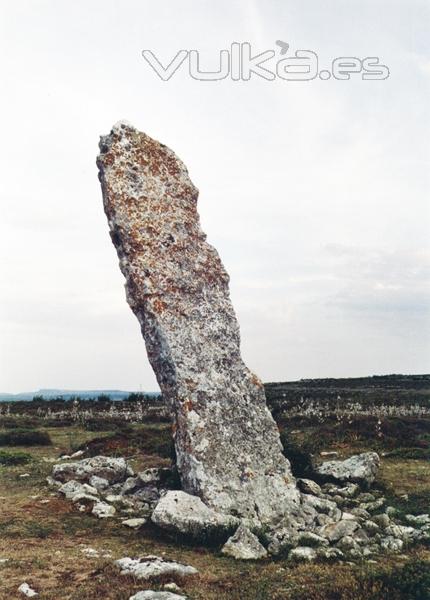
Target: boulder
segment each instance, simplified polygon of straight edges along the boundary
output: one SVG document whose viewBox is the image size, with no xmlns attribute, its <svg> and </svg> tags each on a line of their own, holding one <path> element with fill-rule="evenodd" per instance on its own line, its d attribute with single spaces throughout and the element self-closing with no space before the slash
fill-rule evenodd
<svg viewBox="0 0 430 600">
<path fill-rule="evenodd" d="M 156 556 L 150 555 L 135 559 L 127 557 L 115 561 L 115 563 L 120 569 L 122 575 L 130 575 L 138 579 L 145 580 L 150 580 L 173 576 L 176 577 L 185 577 L 197 574 L 199 572 L 194 567 L 171 561 L 166 560 Z"/>
<path fill-rule="evenodd" d="M 266 404 L 264 386 L 258 377 L 248 369 L 241 358 L 239 327 L 229 294 L 229 277 L 215 249 L 208 244 L 201 228 L 197 207 L 198 191 L 190 179 L 186 167 L 173 151 L 126 123 L 117 123 L 109 134 L 100 139 L 100 153 L 97 160 L 104 204 L 112 241 L 116 248 L 126 283 L 127 300 L 140 323 L 149 359 L 167 404 L 172 407 L 177 467 L 184 492 L 200 497 L 207 506 L 218 512 L 270 524 L 274 523 L 299 503 L 299 495 L 288 461 L 283 454 L 278 428 Z"/>
<path fill-rule="evenodd" d="M 375 479 L 379 467 L 380 461 L 378 454 L 374 452 L 367 452 L 353 456 L 345 460 L 338 460 L 323 462 L 320 466 L 315 469 L 317 476 L 323 480 L 332 480 L 343 483 L 354 482 L 368 487 Z"/>
<path fill-rule="evenodd" d="M 232 557 L 241 560 L 256 560 L 264 558 L 267 556 L 267 552 L 258 539 L 248 528 L 241 524 L 236 531 L 234 535 L 229 538 L 223 547 L 221 551 L 224 555 Z"/>
<path fill-rule="evenodd" d="M 94 475 L 107 480 L 110 484 L 125 480 L 128 477 L 133 475 L 133 472 L 126 462 L 124 458 L 117 458 L 101 456 L 94 457 L 75 462 L 62 463 L 54 465 L 53 470 L 53 478 L 59 481 L 66 482 L 72 480 L 83 482 L 88 482 Z"/>
<path fill-rule="evenodd" d="M 204 504 L 200 498 L 188 494 L 182 491 L 169 491 L 159 501 L 152 515 L 151 519 L 154 524 L 165 530 L 188 537 L 198 541 L 224 541 L 236 528 L 240 524 L 238 519 L 215 511 Z"/>
</svg>

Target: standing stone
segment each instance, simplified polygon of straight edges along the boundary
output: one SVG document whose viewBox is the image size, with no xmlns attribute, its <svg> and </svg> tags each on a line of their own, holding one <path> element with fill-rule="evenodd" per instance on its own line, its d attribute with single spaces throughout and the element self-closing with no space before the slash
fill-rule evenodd
<svg viewBox="0 0 430 600">
<path fill-rule="evenodd" d="M 206 236 L 201 229 L 197 207 L 198 191 L 189 178 L 186 167 L 170 149 L 125 123 L 119 123 L 100 142 L 100 154 L 97 161 L 110 234 L 119 256 L 120 267 L 126 279 L 126 291 L 128 303 L 139 320 L 149 359 L 163 394 L 171 406 L 174 417 L 173 427 L 178 469 L 184 491 L 198 496 L 214 510 L 264 523 L 275 523 L 284 513 L 298 508 L 299 496 L 287 459 L 283 455 L 277 427 L 267 407 L 262 382 L 246 366 L 241 358 L 239 328 L 229 295 L 229 278 L 215 249 L 206 242 Z"/>
</svg>

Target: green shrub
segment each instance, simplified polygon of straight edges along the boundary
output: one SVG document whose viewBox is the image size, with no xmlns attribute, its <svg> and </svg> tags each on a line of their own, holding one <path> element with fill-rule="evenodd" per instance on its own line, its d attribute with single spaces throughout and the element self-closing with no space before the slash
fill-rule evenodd
<svg viewBox="0 0 430 600">
<path fill-rule="evenodd" d="M 36 430 L 16 429 L 0 433 L 0 446 L 43 446 L 52 445 L 52 442 L 48 433 Z"/>
<path fill-rule="evenodd" d="M 32 458 L 30 454 L 22 452 L 8 452 L 0 451 L 0 465 L 9 466 L 23 465 L 31 461 Z"/>
<path fill-rule="evenodd" d="M 380 600 L 430 600 L 430 563 L 422 560 L 412 560 L 402 567 L 387 574 L 386 573 L 376 576 L 376 581 L 381 583 L 381 593 Z"/>
</svg>

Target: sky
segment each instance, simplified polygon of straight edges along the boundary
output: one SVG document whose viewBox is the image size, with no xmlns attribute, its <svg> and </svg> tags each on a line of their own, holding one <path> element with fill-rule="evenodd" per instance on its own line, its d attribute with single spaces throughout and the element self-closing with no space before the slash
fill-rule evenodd
<svg viewBox="0 0 430 600">
<path fill-rule="evenodd" d="M 429 303 L 430 245 L 429 170 L 430 4 L 423 0 L 310 0 L 306 2 L 286 0 L 189 0 L 159 2 L 154 0 L 2 0 L 0 7 L 1 124 L 0 231 L 0 391 L 13 393 L 43 388 L 153 390 L 159 389 L 147 359 L 139 325 L 125 301 L 124 282 L 108 232 L 95 162 L 99 137 L 121 118 L 172 148 L 185 163 L 200 192 L 199 210 L 208 241 L 216 247 L 231 277 L 231 295 L 241 327 L 242 351 L 246 363 L 265 381 L 396 373 L 425 373 L 430 371 L 430 326 Z M 143 58 L 142 51 L 150 49 L 165 65 L 181 50 L 199 50 L 201 69 L 216 70 L 221 49 L 230 49 L 231 42 L 250 43 L 253 54 L 275 49 L 272 69 L 281 55 L 276 39 L 289 43 L 289 55 L 298 50 L 313 50 L 324 68 L 336 57 L 376 57 L 391 70 L 388 79 L 366 81 L 356 72 L 347 80 L 287 81 L 278 77 L 272 82 L 253 74 L 249 80 L 200 81 L 190 77 L 186 61 L 169 81 L 162 81 Z"/>
</svg>

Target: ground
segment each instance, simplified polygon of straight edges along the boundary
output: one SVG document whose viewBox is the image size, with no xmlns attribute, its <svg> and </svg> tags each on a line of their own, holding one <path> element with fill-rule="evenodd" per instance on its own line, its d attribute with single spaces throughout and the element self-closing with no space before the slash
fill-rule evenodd
<svg viewBox="0 0 430 600">
<path fill-rule="evenodd" d="M 384 557 L 375 562 L 292 565 L 286 560 L 267 560 L 256 563 L 239 562 L 222 556 L 218 548 L 191 547 L 164 535 L 150 525 L 137 532 L 122 526 L 119 519 L 102 520 L 78 512 L 73 505 L 47 486 L 46 479 L 52 468 L 51 460 L 96 438 L 101 440 L 93 444 L 96 453 L 102 448 L 112 455 L 127 455 L 134 468 L 169 464 L 170 440 L 169 425 L 165 422 L 127 425 L 122 431 L 118 426 L 90 431 L 87 426 L 55 423 L 62 426 L 46 426 L 35 418 L 36 430 L 48 433 L 53 445 L 17 446 L 0 448 L 8 456 L 15 456 L 25 464 L 0 464 L 0 559 L 7 558 L 7 562 L 0 563 L 0 599 L 24 598 L 17 590 L 24 581 L 36 590 L 42 600 L 127 600 L 132 594 L 145 589 L 162 589 L 163 581 L 147 584 L 120 575 L 112 562 L 117 558 L 155 554 L 194 566 L 199 570 L 199 575 L 177 583 L 188 597 L 193 600 L 430 600 L 430 549 L 422 545 L 409 548 L 402 554 Z M 429 512 L 430 484 L 430 465 L 426 453 L 427 432 L 420 429 L 407 448 L 384 448 L 383 439 L 360 434 L 362 423 L 351 436 L 351 422 L 339 425 L 339 420 L 320 424 L 308 417 L 289 424 L 285 435 L 297 446 L 309 449 L 311 440 L 319 439 L 315 452 L 335 450 L 342 456 L 375 447 L 384 454 L 377 484 L 382 487 L 390 502 L 406 512 Z M 13 431 L 21 424 L 18 416 L 14 425 L 9 416 L 0 434 Z M 89 557 L 84 553 L 88 547 L 98 551 L 99 557 Z M 280 418 L 279 425 L 283 431 L 287 425 Z M 411 448 L 417 452 L 409 459 Z M 19 452 L 29 455 L 19 459 Z"/>
</svg>

